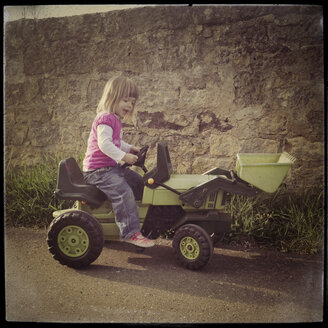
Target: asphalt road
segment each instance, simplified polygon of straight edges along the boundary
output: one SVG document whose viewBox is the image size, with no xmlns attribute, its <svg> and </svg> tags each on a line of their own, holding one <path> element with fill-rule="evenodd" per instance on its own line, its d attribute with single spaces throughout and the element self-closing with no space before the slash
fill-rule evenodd
<svg viewBox="0 0 328 328">
<path fill-rule="evenodd" d="M 216 248 L 210 263 L 202 271 L 190 271 L 182 268 L 176 263 L 170 241 L 161 239 L 156 246 L 141 253 L 136 253 L 133 245 L 120 242 L 106 242 L 103 251 L 97 260 L 86 269 L 76 270 L 63 266 L 53 259 L 47 248 L 46 231 L 21 228 L 8 228 L 5 232 L 5 280 L 6 320 L 21 322 L 89 322 L 160 323 L 214 323 L 285 322 L 321 322 L 323 314 L 323 259 L 319 256 L 300 256 L 244 247 L 230 247 L 226 245 Z"/>
</svg>

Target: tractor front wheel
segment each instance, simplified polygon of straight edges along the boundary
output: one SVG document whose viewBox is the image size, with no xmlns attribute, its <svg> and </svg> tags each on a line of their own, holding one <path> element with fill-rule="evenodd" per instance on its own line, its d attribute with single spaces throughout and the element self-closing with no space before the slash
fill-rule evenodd
<svg viewBox="0 0 328 328">
<path fill-rule="evenodd" d="M 87 213 L 82 211 L 70 211 L 59 216 L 52 221 L 49 227 L 47 241 L 49 250 L 52 254 L 55 260 L 59 261 L 62 264 L 74 268 L 81 268 L 87 266 L 97 259 L 102 251 L 104 243 L 104 236 L 102 227 L 98 221 L 94 217 Z"/>
<path fill-rule="evenodd" d="M 191 224 L 186 224 L 179 228 L 173 237 L 173 241 L 172 245 L 177 259 L 180 264 L 185 267 L 192 270 L 196 270 L 202 268 L 208 263 L 212 256 L 213 252 L 213 247 L 212 242 L 207 232 L 201 227 L 197 225 Z"/>
</svg>

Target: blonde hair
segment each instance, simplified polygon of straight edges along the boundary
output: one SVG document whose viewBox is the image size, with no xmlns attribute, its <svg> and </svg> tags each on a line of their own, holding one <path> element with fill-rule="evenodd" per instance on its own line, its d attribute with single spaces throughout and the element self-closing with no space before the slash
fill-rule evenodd
<svg viewBox="0 0 328 328">
<path fill-rule="evenodd" d="M 106 84 L 101 98 L 98 104 L 97 113 L 104 111 L 108 113 L 115 113 L 116 108 L 118 104 L 122 98 L 134 97 L 137 100 L 139 97 L 139 91 L 135 83 L 130 79 L 122 76 L 118 76 L 109 80 Z M 128 115 L 131 120 L 132 118 L 135 105 L 132 110 Z"/>
</svg>

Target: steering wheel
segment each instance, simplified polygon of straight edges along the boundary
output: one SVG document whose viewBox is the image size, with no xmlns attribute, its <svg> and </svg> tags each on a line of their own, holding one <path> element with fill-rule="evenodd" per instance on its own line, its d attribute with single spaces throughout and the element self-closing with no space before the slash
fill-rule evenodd
<svg viewBox="0 0 328 328">
<path fill-rule="evenodd" d="M 142 168 L 145 173 L 148 171 L 145 167 L 144 165 L 146 157 L 147 152 L 149 147 L 147 144 L 146 146 L 142 147 L 140 151 L 135 155 L 139 158 L 138 159 L 133 165 L 138 166 Z M 127 167 L 132 166 L 132 164 L 131 164 L 126 163 L 122 165 L 122 168 L 126 168 Z"/>
</svg>

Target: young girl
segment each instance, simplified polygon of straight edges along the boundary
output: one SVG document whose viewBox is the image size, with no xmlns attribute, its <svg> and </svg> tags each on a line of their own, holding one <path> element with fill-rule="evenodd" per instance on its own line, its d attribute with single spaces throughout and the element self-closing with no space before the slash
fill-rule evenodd
<svg viewBox="0 0 328 328">
<path fill-rule="evenodd" d="M 83 163 L 84 178 L 87 183 L 97 185 L 97 187 L 105 193 L 112 203 L 115 216 L 116 223 L 119 227 L 121 239 L 127 242 L 142 247 L 151 247 L 155 245 L 154 241 L 148 239 L 143 236 L 138 228 L 140 223 L 135 199 L 141 199 L 144 185 L 142 177 L 137 173 L 127 168 L 122 168 L 118 162 L 122 160 L 129 164 L 134 164 L 138 158 L 135 154 L 140 150 L 122 140 L 122 125 L 121 120 L 132 117 L 137 100 L 139 96 L 138 88 L 130 79 L 119 76 L 108 81 L 104 89 L 103 94 L 98 105 L 96 118 L 94 120 L 88 141 L 87 149 Z"/>
</svg>

